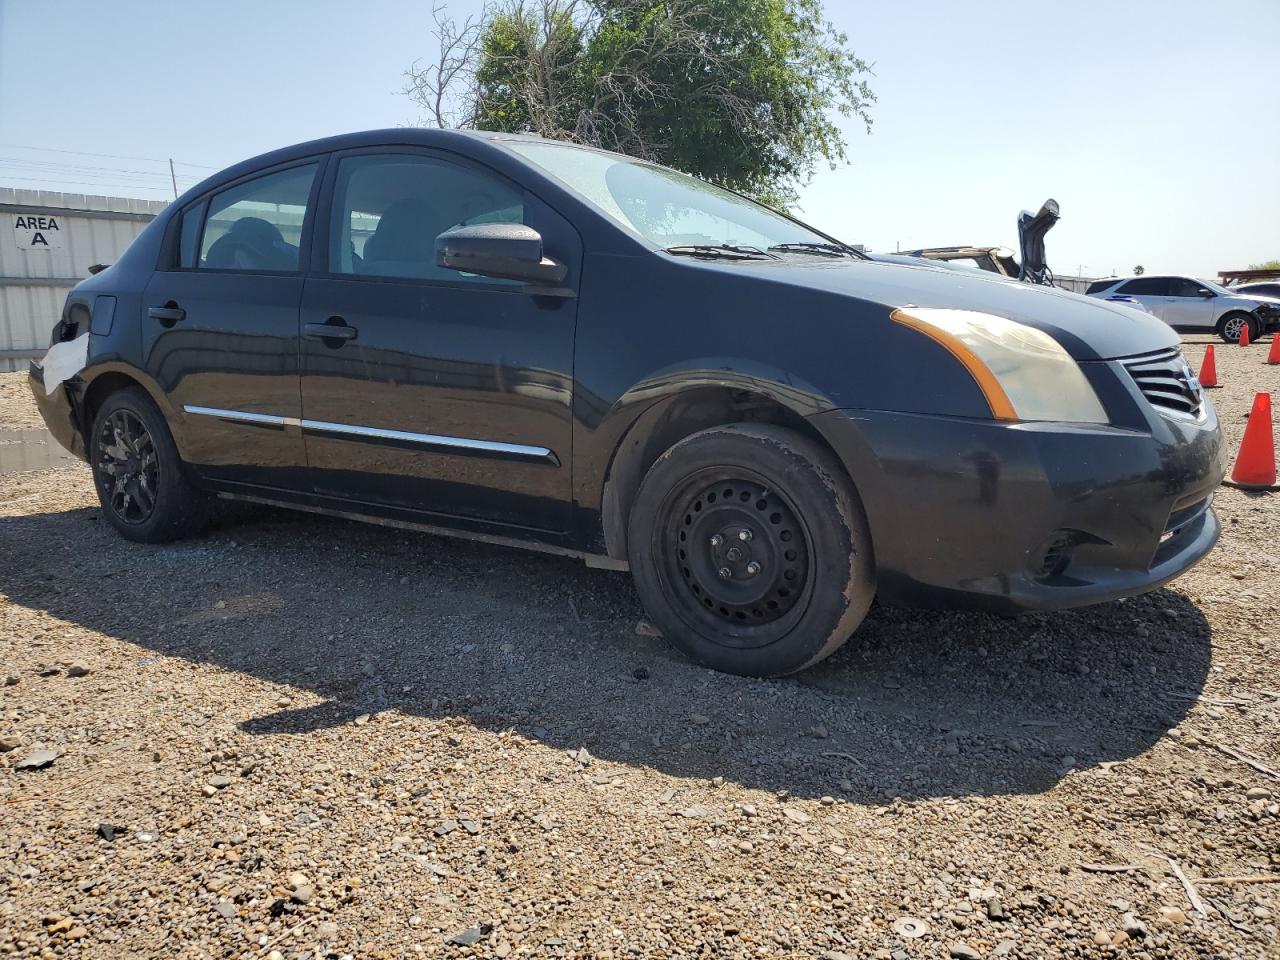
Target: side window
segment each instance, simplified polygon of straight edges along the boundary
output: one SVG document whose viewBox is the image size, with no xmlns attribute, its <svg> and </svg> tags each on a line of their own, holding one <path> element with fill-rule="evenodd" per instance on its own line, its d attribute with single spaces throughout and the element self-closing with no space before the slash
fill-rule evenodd
<svg viewBox="0 0 1280 960">
<path fill-rule="evenodd" d="M 1117 293 L 1139 296 L 1173 296 L 1173 285 L 1170 278 L 1158 277 L 1139 277 L 1126 283 L 1118 289 Z"/>
<path fill-rule="evenodd" d="M 1094 294 L 1103 291 L 1116 284 L 1118 281 L 1114 279 L 1105 279 L 1107 280 L 1096 281 L 1090 284 L 1085 292 L 1088 294 Z"/>
<path fill-rule="evenodd" d="M 196 266 L 196 256 L 200 230 L 204 220 L 207 201 L 202 201 L 185 211 L 182 218 L 179 247 L 179 261 L 178 266 L 183 269 L 189 269 Z"/>
<path fill-rule="evenodd" d="M 524 211 L 522 195 L 495 176 L 449 162 L 405 153 L 351 157 L 341 160 L 334 191 L 333 218 L 330 227 L 330 271 L 338 274 L 416 279 L 469 280 L 496 283 L 509 283 L 436 266 L 435 241 L 439 234 L 456 226 L 484 223 L 523 223 Z"/>
<path fill-rule="evenodd" d="M 228 189 L 212 197 L 205 220 L 198 268 L 249 271 L 296 271 L 299 266 L 299 244 L 308 201 L 317 168 L 315 163 L 260 177 Z"/>
<path fill-rule="evenodd" d="M 1178 278 L 1173 281 L 1173 292 L 1169 295 L 1181 297 L 1198 297 L 1200 289 L 1205 289 L 1203 285 L 1199 281 L 1187 278 Z"/>
</svg>

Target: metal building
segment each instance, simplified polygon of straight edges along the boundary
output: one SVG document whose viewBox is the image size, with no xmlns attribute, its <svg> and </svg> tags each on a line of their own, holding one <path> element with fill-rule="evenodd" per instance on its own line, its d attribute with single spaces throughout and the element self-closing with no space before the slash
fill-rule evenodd
<svg viewBox="0 0 1280 960">
<path fill-rule="evenodd" d="M 147 223 L 168 205 L 164 202 L 0 187 L 0 212 L 4 226 L 0 228 L 0 371 L 24 370 L 29 358 L 41 357 L 49 344 L 52 329 L 60 316 L 66 292 L 87 275 L 90 265 L 113 263 Z"/>
</svg>

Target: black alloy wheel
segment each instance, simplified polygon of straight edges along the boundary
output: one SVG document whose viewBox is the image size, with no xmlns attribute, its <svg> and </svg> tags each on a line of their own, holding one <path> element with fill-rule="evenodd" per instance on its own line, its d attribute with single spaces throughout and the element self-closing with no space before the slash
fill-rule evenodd
<svg viewBox="0 0 1280 960">
<path fill-rule="evenodd" d="M 104 398 L 94 413 L 92 425 L 87 432 L 88 458 L 104 516 L 121 535 L 133 541 L 152 543 L 164 542 L 195 534 L 205 525 L 211 513 L 211 498 L 194 485 L 180 456 L 165 418 L 150 396 L 141 387 L 133 386 L 116 391 Z"/>
<path fill-rule="evenodd" d="M 97 455 L 96 470 L 103 504 L 123 522 L 129 524 L 142 524 L 151 518 L 155 510 L 160 476 L 159 460 L 154 441 L 140 418 L 126 408 L 112 411 L 101 423 L 96 445 Z"/>
</svg>

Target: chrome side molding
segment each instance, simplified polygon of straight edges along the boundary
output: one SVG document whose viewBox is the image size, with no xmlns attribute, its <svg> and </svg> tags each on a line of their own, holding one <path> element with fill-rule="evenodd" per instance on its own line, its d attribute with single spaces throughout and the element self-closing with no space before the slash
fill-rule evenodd
<svg viewBox="0 0 1280 960">
<path fill-rule="evenodd" d="M 362 438 L 379 442 L 416 445 L 443 450 L 468 451 L 546 462 L 558 465 L 560 461 L 549 448 L 505 442 L 419 433 L 266 414 L 193 405 L 183 405 L 184 412 L 234 422 L 263 426 L 296 427 L 307 433 Z"/>
</svg>

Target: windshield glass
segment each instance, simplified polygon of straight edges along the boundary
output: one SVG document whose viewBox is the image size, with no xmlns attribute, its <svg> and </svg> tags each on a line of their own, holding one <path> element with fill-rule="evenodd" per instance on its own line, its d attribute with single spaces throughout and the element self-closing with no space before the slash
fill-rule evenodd
<svg viewBox="0 0 1280 960">
<path fill-rule="evenodd" d="M 1237 296 L 1238 294 L 1223 287 L 1216 283 L 1200 278 L 1196 281 L 1206 288 L 1223 296 Z"/>
<path fill-rule="evenodd" d="M 505 144 L 593 203 L 623 227 L 661 247 L 692 245 L 747 245 L 764 250 L 780 244 L 807 243 L 828 244 L 832 241 L 758 204 L 703 181 L 663 168 L 608 153 L 563 144 L 512 140 Z"/>
</svg>

